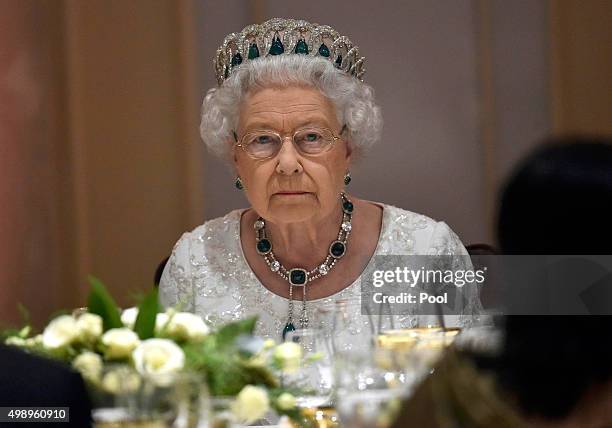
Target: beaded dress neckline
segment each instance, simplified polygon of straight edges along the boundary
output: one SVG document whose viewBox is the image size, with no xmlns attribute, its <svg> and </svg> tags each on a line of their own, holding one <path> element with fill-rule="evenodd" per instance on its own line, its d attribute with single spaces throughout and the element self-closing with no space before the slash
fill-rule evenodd
<svg viewBox="0 0 612 428">
<path fill-rule="evenodd" d="M 359 283 L 361 276 L 370 266 L 379 251 L 380 243 L 385 231 L 386 223 L 387 210 L 383 204 L 373 203 L 380 207 L 383 211 L 379 235 L 377 241 L 376 247 L 366 266 L 356 279 L 343 289 L 331 295 L 320 298 L 307 300 L 309 304 L 334 299 L 334 296 L 338 296 L 345 291 Z M 259 278 L 255 274 L 246 257 L 240 238 L 242 232 L 241 224 L 242 216 L 250 209 L 248 208 L 240 210 L 236 210 L 237 212 L 238 241 L 239 253 L 245 266 L 251 273 L 254 281 L 262 288 L 277 298 L 282 299 L 288 302 L 290 300 L 283 296 L 277 294 L 265 287 Z"/>
<path fill-rule="evenodd" d="M 229 212 L 226 216 L 213 219 L 184 234 L 176 244 L 162 276 L 159 288 L 160 301 L 164 307 L 172 306 L 198 314 L 213 328 L 224 324 L 251 316 L 258 316 L 255 333 L 263 337 L 279 340 L 288 317 L 288 299 L 276 294 L 265 287 L 249 266 L 244 254 L 240 238 L 240 220 L 245 208 Z M 468 255 L 460 240 L 444 222 L 438 222 L 426 216 L 388 205 L 383 205 L 382 223 L 377 246 L 366 268 L 372 265 L 376 256 L 389 255 Z M 333 295 L 308 301 L 308 318 L 317 322 L 315 313 L 339 299 L 359 299 L 361 295 L 361 275 L 349 285 Z M 463 325 L 470 320 L 463 315 L 471 315 L 480 309 L 477 287 L 464 287 L 461 291 L 467 304 L 456 321 L 449 321 L 446 325 Z M 369 320 L 359 312 L 352 314 L 355 334 L 370 329 Z M 395 317 L 396 327 L 414 327 L 417 323 L 416 315 L 406 314 Z M 472 266 L 468 257 L 456 257 L 456 269 L 468 269 Z"/>
</svg>

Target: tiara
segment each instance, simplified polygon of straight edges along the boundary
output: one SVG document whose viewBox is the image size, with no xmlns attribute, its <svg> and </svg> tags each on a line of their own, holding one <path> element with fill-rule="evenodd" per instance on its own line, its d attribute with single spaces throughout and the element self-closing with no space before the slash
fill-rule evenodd
<svg viewBox="0 0 612 428">
<path fill-rule="evenodd" d="M 244 62 L 258 58 L 272 55 L 295 54 L 326 58 L 336 67 L 361 81 L 366 71 L 364 65 L 365 57 L 360 57 L 358 47 L 353 45 L 349 38 L 341 35 L 331 27 L 301 20 L 274 18 L 259 24 L 248 25 L 240 33 L 232 33 L 226 36 L 222 44 L 217 51 L 213 63 L 218 84 L 221 85 L 230 75 L 232 70 Z"/>
</svg>

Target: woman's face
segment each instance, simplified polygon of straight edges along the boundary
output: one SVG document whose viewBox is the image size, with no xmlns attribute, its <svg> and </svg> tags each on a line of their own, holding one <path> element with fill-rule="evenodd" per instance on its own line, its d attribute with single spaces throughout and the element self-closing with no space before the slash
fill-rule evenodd
<svg viewBox="0 0 612 428">
<path fill-rule="evenodd" d="M 334 106 L 331 101 L 314 88 L 302 87 L 268 88 L 247 95 L 240 109 L 240 118 L 236 132 L 239 140 L 247 133 L 256 130 L 265 130 L 274 131 L 283 137 L 283 142 L 279 152 L 275 156 L 264 159 L 254 159 L 238 146 L 234 146 L 233 151 L 236 169 L 245 187 L 246 195 L 253 208 L 264 218 L 275 223 L 286 223 L 316 220 L 330 215 L 340 204 L 339 195 L 343 188 L 343 178 L 348 168 L 350 157 L 350 149 L 347 142 L 343 139 L 336 141 L 330 150 L 318 155 L 305 155 L 300 153 L 293 144 L 290 137 L 299 129 L 312 126 L 328 128 L 338 137 L 342 125 L 338 123 Z"/>
</svg>

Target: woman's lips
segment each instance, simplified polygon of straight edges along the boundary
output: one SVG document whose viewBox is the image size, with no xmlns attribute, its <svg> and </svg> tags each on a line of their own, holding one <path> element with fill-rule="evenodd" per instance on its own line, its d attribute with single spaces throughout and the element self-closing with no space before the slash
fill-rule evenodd
<svg viewBox="0 0 612 428">
<path fill-rule="evenodd" d="M 275 195 L 292 196 L 299 195 L 303 195 L 308 194 L 311 192 L 295 191 L 282 191 L 280 192 L 276 192 Z"/>
</svg>

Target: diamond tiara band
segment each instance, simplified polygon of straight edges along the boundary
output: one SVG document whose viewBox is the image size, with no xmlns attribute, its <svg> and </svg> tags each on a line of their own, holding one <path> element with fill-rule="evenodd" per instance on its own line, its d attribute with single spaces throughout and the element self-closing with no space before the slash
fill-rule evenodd
<svg viewBox="0 0 612 428">
<path fill-rule="evenodd" d="M 361 81 L 366 71 L 364 65 L 365 57 L 360 56 L 358 47 L 352 44 L 349 38 L 341 35 L 331 27 L 301 20 L 274 18 L 263 23 L 246 26 L 240 33 L 232 33 L 227 36 L 217 51 L 213 61 L 216 76 L 219 86 L 228 78 L 234 68 L 247 61 L 271 55 L 292 54 L 312 56 L 317 56 L 328 59 L 337 68 Z"/>
</svg>

